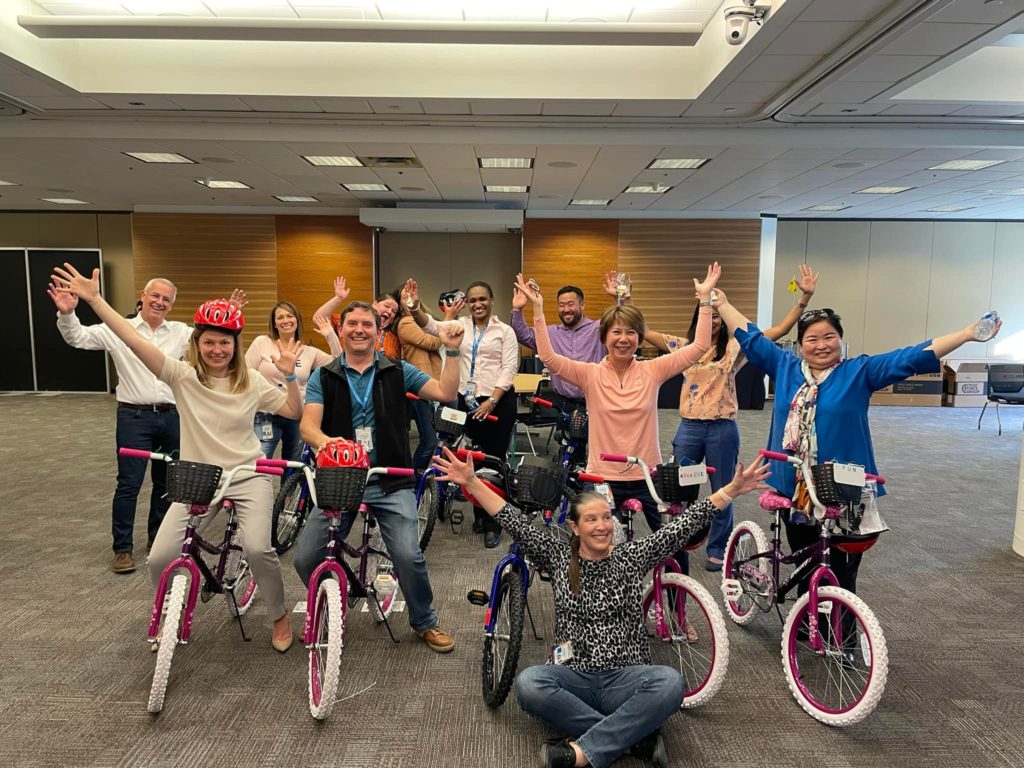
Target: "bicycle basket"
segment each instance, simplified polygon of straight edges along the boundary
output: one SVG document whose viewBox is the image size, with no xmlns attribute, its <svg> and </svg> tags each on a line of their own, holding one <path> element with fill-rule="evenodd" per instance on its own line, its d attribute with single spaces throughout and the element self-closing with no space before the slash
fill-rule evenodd
<svg viewBox="0 0 1024 768">
<path fill-rule="evenodd" d="M 367 479 L 367 470 L 357 467 L 323 467 L 316 470 L 314 480 L 318 504 L 321 509 L 348 511 L 356 511 L 361 503 Z"/>
<path fill-rule="evenodd" d="M 530 456 L 525 456 L 517 471 L 516 497 L 519 504 L 524 507 L 549 509 L 557 506 L 561 499 L 565 473 L 561 466 L 549 460 Z"/>
<path fill-rule="evenodd" d="M 700 484 L 686 485 L 679 485 L 678 481 L 679 469 L 678 464 L 670 463 L 658 465 L 652 479 L 658 495 L 664 501 L 668 503 L 685 502 L 693 502 L 699 497 Z"/>
<path fill-rule="evenodd" d="M 855 502 L 860 500 L 862 491 L 861 487 L 835 482 L 832 463 L 813 465 L 811 471 L 815 492 L 820 502 L 827 506 L 844 506 L 849 502 Z"/>
<path fill-rule="evenodd" d="M 588 434 L 588 415 L 585 410 L 578 408 L 570 414 L 566 431 L 570 438 L 583 441 L 587 440 Z"/>
<path fill-rule="evenodd" d="M 434 411 L 433 422 L 435 431 L 449 442 L 461 436 L 465 430 L 465 425 L 443 418 L 444 407 L 439 407 Z"/>
<path fill-rule="evenodd" d="M 169 463 L 166 476 L 167 497 L 172 501 L 189 505 L 208 505 L 215 495 L 222 473 L 222 468 L 219 466 L 187 461 L 177 460 Z"/>
</svg>

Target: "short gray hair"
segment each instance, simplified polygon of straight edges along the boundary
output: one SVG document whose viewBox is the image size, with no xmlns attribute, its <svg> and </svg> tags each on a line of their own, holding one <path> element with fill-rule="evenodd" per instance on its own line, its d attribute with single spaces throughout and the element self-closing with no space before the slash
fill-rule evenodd
<svg viewBox="0 0 1024 768">
<path fill-rule="evenodd" d="M 148 291 L 154 283 L 163 283 L 170 286 L 173 292 L 172 300 L 176 299 L 177 288 L 173 282 L 168 279 L 160 277 L 154 277 L 149 280 L 144 287 L 143 291 Z"/>
</svg>

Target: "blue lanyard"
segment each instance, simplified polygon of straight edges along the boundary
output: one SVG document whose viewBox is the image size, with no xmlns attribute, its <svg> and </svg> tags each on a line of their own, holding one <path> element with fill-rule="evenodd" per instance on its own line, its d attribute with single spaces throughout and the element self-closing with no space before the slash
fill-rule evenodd
<svg viewBox="0 0 1024 768">
<path fill-rule="evenodd" d="M 376 362 L 374 362 L 371 371 L 367 388 L 362 397 L 359 396 L 356 385 L 353 381 L 349 369 L 346 367 L 345 371 L 350 391 L 350 395 L 360 411 L 365 410 L 367 402 L 371 398 L 376 369 Z M 355 409 L 353 409 L 353 416 L 355 416 Z"/>
<path fill-rule="evenodd" d="M 489 325 L 477 334 L 475 324 L 474 325 L 474 339 L 472 347 L 472 353 L 470 373 L 470 379 L 473 379 L 475 374 L 475 365 L 480 343 L 484 335 L 489 328 Z"/>
</svg>

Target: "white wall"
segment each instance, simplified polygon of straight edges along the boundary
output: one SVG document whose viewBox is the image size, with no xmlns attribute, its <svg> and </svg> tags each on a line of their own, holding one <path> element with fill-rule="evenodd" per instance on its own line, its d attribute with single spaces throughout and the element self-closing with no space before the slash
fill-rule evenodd
<svg viewBox="0 0 1024 768">
<path fill-rule="evenodd" d="M 999 337 L 989 344 L 968 344 L 950 356 L 959 358 L 998 357 L 1024 359 L 1024 223 L 883 221 L 809 221 L 783 220 L 778 222 L 772 318 L 777 322 L 793 304 L 794 296 L 785 289 L 800 264 L 806 262 L 822 274 L 812 306 L 833 308 L 841 316 L 851 355 L 864 353 L 873 354 L 908 345 L 961 328 L 990 309 L 998 310 L 1005 323 Z"/>
</svg>

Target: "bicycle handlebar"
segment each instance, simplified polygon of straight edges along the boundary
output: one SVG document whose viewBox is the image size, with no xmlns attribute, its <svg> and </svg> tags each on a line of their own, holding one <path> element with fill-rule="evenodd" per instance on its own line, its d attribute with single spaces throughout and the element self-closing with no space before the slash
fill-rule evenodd
<svg viewBox="0 0 1024 768">
<path fill-rule="evenodd" d="M 486 454 L 479 451 L 470 451 L 464 448 L 459 448 L 456 452 L 456 456 L 464 461 L 467 456 L 471 456 L 474 460 L 481 461 L 486 458 Z"/>
<path fill-rule="evenodd" d="M 633 457 L 622 454 L 601 453 L 599 458 L 603 461 L 623 463 L 639 463 L 638 457 Z"/>
<path fill-rule="evenodd" d="M 589 482 L 597 484 L 605 482 L 604 476 L 583 472 L 578 472 L 576 476 L 579 481 L 584 482 Z"/>
<path fill-rule="evenodd" d="M 284 472 L 284 468 L 262 464 L 256 464 L 256 473 L 278 476 L 283 476 Z"/>
<path fill-rule="evenodd" d="M 778 461 L 792 463 L 798 466 L 803 462 L 797 457 L 782 453 L 759 448 L 758 453 L 765 458 Z"/>
<path fill-rule="evenodd" d="M 539 397 L 535 397 L 530 400 L 534 403 L 546 407 L 553 408 L 554 406 L 553 402 L 547 400 Z"/>
<path fill-rule="evenodd" d="M 405 397 L 410 400 L 415 401 L 421 400 L 421 398 L 415 394 L 411 392 L 406 392 Z"/>
<path fill-rule="evenodd" d="M 297 462 L 290 462 L 286 460 L 278 459 L 273 459 L 261 458 L 256 460 L 256 466 L 265 466 L 282 468 L 287 468 L 295 464 L 299 464 L 301 467 L 301 463 Z"/>
<path fill-rule="evenodd" d="M 162 460 L 168 462 L 174 460 L 169 455 L 161 453 L 137 449 L 123 447 L 118 450 L 118 454 L 125 457 L 149 460 L 151 459 L 157 461 Z"/>
</svg>

